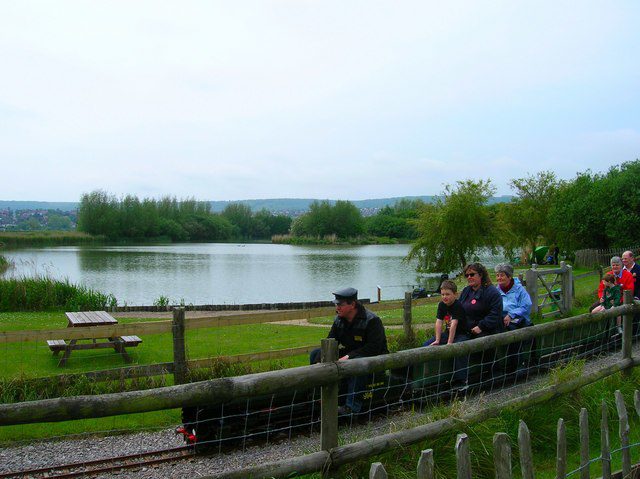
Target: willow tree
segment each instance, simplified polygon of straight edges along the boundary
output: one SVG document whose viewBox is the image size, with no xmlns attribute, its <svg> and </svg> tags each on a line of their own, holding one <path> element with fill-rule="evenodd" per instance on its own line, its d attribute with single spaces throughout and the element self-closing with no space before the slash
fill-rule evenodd
<svg viewBox="0 0 640 479">
<path fill-rule="evenodd" d="M 407 258 L 418 260 L 418 272 L 449 272 L 464 266 L 477 255 L 479 250 L 485 247 L 494 247 L 496 243 L 494 232 L 495 218 L 487 203 L 496 191 L 489 180 L 460 180 L 454 185 L 446 185 L 442 195 L 434 204 L 425 204 L 416 222 L 418 235 Z"/>
</svg>

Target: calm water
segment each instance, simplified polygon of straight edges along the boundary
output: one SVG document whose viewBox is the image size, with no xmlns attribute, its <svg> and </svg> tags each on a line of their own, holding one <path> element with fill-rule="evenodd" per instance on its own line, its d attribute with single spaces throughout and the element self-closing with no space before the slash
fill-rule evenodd
<svg viewBox="0 0 640 479">
<path fill-rule="evenodd" d="M 167 296 L 173 304 L 184 300 L 186 304 L 225 304 L 325 300 L 333 299 L 330 292 L 342 286 L 353 286 L 359 289 L 361 297 L 376 298 L 376 285 L 382 285 L 383 299 L 401 298 L 416 282 L 415 266 L 402 261 L 409 250 L 409 245 L 336 246 L 300 246 L 261 244 L 205 244 L 127 246 L 99 246 L 50 247 L 7 251 L 2 253 L 17 265 L 5 275 L 26 275 L 45 274 L 57 278 L 68 278 L 71 282 L 80 283 L 97 290 L 115 295 L 120 304 L 139 305 L 150 305 L 161 295 Z"/>
</svg>

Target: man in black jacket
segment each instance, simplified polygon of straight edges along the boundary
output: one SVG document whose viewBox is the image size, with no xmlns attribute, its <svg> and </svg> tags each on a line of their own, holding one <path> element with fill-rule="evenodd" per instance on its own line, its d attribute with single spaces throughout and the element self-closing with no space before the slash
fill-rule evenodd
<svg viewBox="0 0 640 479">
<path fill-rule="evenodd" d="M 328 337 L 337 340 L 340 346 L 339 357 L 340 361 L 357 358 L 374 356 L 388 353 L 385 330 L 380 318 L 365 308 L 357 299 L 358 291 L 354 288 L 344 288 L 333 293 L 335 297 L 336 315 Z M 339 412 L 344 414 L 361 412 L 362 404 L 362 396 L 361 392 L 365 390 L 369 375 L 347 378 L 348 392 L 346 407 L 341 407 Z M 320 362 L 320 349 L 311 352 L 311 363 Z"/>
</svg>

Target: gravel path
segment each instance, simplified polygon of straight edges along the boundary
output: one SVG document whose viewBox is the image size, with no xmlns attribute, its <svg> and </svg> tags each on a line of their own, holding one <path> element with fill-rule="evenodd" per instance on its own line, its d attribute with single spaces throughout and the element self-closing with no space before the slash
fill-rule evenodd
<svg viewBox="0 0 640 479">
<path fill-rule="evenodd" d="M 183 444 L 181 439 L 171 430 L 102 437 L 86 437 L 56 441 L 43 441 L 0 449 L 0 472 L 5 472 L 51 465 L 130 454 L 179 446 Z M 99 475 L 102 479 L 115 477 L 125 479 L 133 478 L 154 479 L 185 477 L 200 477 L 248 466 L 262 464 L 317 451 L 319 447 L 319 433 L 308 436 L 300 436 L 288 441 L 261 447 L 250 447 L 245 450 L 205 457 L 197 457 L 171 464 L 160 465 L 150 468 Z M 368 424 L 341 430 L 341 443 L 349 442 L 390 432 L 415 425 L 420 413 L 402 413 Z M 502 402 L 509 398 L 519 396 L 539 388 L 546 380 L 546 375 L 541 375 L 531 381 L 505 389 L 468 398 L 460 403 L 460 412 L 477 408 L 481 405 Z M 585 373 L 602 368 L 619 360 L 619 352 L 587 362 Z M 634 346 L 634 355 L 640 354 L 640 343 Z"/>
</svg>

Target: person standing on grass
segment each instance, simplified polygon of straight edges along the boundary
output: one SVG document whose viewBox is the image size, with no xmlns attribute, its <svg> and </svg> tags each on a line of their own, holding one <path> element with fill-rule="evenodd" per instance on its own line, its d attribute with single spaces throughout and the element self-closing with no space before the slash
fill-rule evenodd
<svg viewBox="0 0 640 479">
<path fill-rule="evenodd" d="M 348 287 L 332 293 L 335 297 L 336 315 L 328 337 L 337 340 L 340 346 L 339 353 L 339 362 L 351 359 L 375 356 L 388 353 L 385 330 L 380 318 L 372 312 L 366 309 L 357 298 L 358 292 L 355 288 Z M 347 378 L 347 387 L 348 393 L 345 404 L 339 408 L 339 414 L 343 415 L 360 412 L 363 405 L 362 394 L 371 375 L 360 376 Z M 320 349 L 316 349 L 311 352 L 310 359 L 311 364 L 319 362 L 321 355 Z"/>
<path fill-rule="evenodd" d="M 622 255 L 622 260 L 625 270 L 630 272 L 634 280 L 634 296 L 636 299 L 640 299 L 640 266 L 635 261 L 634 255 L 632 251 L 625 251 Z"/>
</svg>

